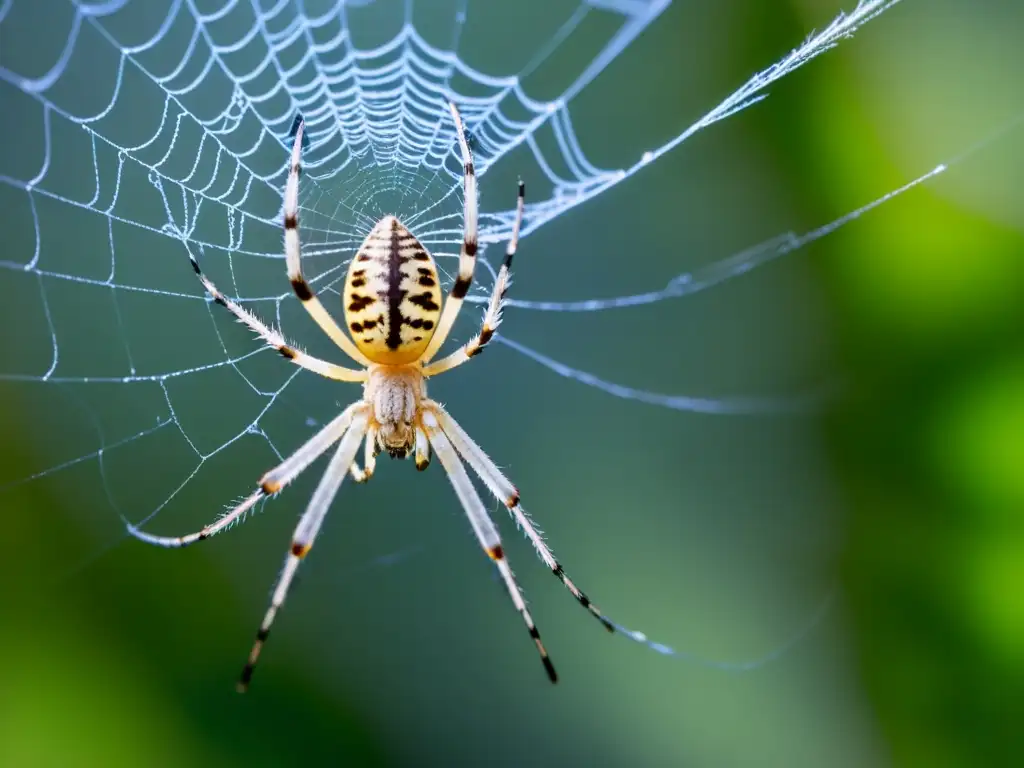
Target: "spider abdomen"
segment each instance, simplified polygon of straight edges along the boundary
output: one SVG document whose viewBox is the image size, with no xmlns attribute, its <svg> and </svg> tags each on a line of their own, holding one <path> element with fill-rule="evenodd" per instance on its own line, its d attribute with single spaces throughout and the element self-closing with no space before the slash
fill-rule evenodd
<svg viewBox="0 0 1024 768">
<path fill-rule="evenodd" d="M 373 362 L 388 365 L 412 363 L 422 355 L 435 331 L 441 310 L 441 292 L 436 267 L 432 257 L 412 233 L 393 216 L 386 216 L 375 225 L 352 260 L 346 281 L 343 298 L 346 323 L 359 350 Z"/>
</svg>

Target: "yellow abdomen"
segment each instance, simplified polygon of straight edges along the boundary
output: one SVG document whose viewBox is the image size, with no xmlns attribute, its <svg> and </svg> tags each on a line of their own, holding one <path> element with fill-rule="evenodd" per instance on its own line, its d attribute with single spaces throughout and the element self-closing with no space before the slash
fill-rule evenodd
<svg viewBox="0 0 1024 768">
<path fill-rule="evenodd" d="M 386 216 L 375 225 L 352 260 L 342 296 L 346 324 L 359 350 L 377 364 L 406 364 L 417 360 L 426 348 L 436 328 L 442 305 L 440 285 L 435 264 L 431 256 L 410 231 L 393 216 Z"/>
</svg>

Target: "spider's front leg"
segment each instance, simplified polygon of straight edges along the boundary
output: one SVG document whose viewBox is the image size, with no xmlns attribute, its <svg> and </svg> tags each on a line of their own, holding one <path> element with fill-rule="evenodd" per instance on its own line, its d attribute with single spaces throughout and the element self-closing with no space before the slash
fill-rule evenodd
<svg viewBox="0 0 1024 768">
<path fill-rule="evenodd" d="M 215 303 L 223 307 L 254 332 L 267 344 L 293 363 L 326 378 L 349 382 L 363 382 L 366 378 L 366 371 L 347 368 L 333 364 L 307 354 L 286 340 L 280 332 L 266 325 L 257 316 L 222 293 L 216 286 L 203 272 L 198 260 L 185 243 L 193 270 Z"/>
<path fill-rule="evenodd" d="M 477 186 L 474 163 L 465 137 L 464 128 L 457 107 L 450 101 L 449 106 L 455 126 L 463 163 L 464 186 L 463 240 L 460 252 L 457 275 L 445 302 L 434 332 L 420 359 L 426 365 L 439 351 L 450 332 L 466 296 L 472 284 L 478 248 L 478 213 Z"/>
<path fill-rule="evenodd" d="M 287 275 L 295 293 L 304 308 L 327 335 L 344 353 L 361 366 L 368 366 L 372 363 L 354 344 L 324 307 L 302 272 L 301 257 L 301 244 L 299 232 L 299 203 L 298 194 L 301 171 L 301 152 L 305 123 L 300 119 L 297 123 L 283 203 L 283 219 Z"/>
<path fill-rule="evenodd" d="M 478 333 L 461 347 L 445 357 L 428 364 L 423 368 L 423 376 L 432 377 L 461 365 L 482 352 L 493 336 L 501 322 L 506 291 L 511 283 L 510 276 L 510 268 L 517 249 L 520 230 L 524 213 L 525 193 L 525 184 L 519 181 L 516 216 L 511 237 L 507 245 L 505 259 L 496 277 L 493 290 Z"/>
</svg>

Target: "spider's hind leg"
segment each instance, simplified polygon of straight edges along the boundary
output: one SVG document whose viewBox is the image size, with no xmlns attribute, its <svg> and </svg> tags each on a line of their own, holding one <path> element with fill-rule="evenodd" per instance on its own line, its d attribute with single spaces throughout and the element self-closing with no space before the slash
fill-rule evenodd
<svg viewBox="0 0 1024 768">
<path fill-rule="evenodd" d="M 243 669 L 237 688 L 241 692 L 247 690 L 256 664 L 274 621 L 283 605 L 301 562 L 310 552 L 331 504 L 352 464 L 367 427 L 368 416 L 364 404 L 358 402 L 345 412 L 350 420 L 337 448 L 295 529 L 282 572 L 272 593 L 271 601 L 258 630 L 247 661 Z"/>
<path fill-rule="evenodd" d="M 558 677 L 511 569 L 502 547 L 500 537 L 456 450 L 441 427 L 435 413 L 426 409 L 422 416 L 421 423 L 461 503 L 481 547 L 497 568 L 515 608 L 519 612 L 538 653 L 550 682 L 555 683 Z"/>
<path fill-rule="evenodd" d="M 616 632 L 616 626 L 588 597 L 568 576 L 521 505 L 518 491 L 474 440 L 466 432 L 438 403 L 431 401 L 429 405 L 430 411 L 435 414 L 441 428 L 457 450 L 493 493 L 506 507 L 519 527 L 534 546 L 538 556 L 580 604 L 585 608 L 610 632 Z"/>
</svg>

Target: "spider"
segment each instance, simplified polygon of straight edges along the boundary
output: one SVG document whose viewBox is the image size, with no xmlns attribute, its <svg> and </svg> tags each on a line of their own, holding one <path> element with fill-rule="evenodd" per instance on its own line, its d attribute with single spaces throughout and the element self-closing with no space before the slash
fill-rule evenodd
<svg viewBox="0 0 1024 768">
<path fill-rule="evenodd" d="M 332 380 L 363 383 L 363 397 L 350 405 L 285 460 L 262 476 L 255 491 L 221 518 L 197 532 L 177 537 L 152 535 L 129 526 L 134 537 L 162 547 L 180 547 L 210 538 L 239 520 L 262 499 L 277 494 L 331 446 L 338 445 L 293 534 L 286 560 L 237 686 L 240 692 L 247 690 L 255 665 L 302 560 L 309 554 L 329 507 L 348 473 L 359 483 L 371 478 L 377 456 L 383 449 L 394 459 L 414 455 L 417 470 L 426 469 L 435 451 L 462 505 L 481 547 L 496 567 L 533 640 L 549 679 L 556 683 L 556 673 L 508 563 L 498 533 L 462 461 L 466 461 L 492 493 L 503 502 L 540 557 L 573 596 L 610 631 L 617 629 L 569 578 L 521 506 L 519 492 L 480 447 L 439 403 L 426 397 L 426 379 L 458 367 L 483 351 L 498 327 L 524 212 L 524 184 L 520 181 L 513 231 L 478 333 L 458 349 L 440 360 L 433 360 L 450 331 L 472 283 L 478 245 L 476 180 L 471 152 L 457 107 L 449 102 L 464 166 L 464 232 L 457 275 L 443 308 L 435 260 L 396 216 L 385 216 L 373 228 L 351 261 L 343 293 L 345 321 L 353 337 L 347 336 L 317 298 L 301 271 L 298 196 L 304 124 L 298 119 L 284 196 L 283 217 L 287 272 L 295 294 L 319 326 L 361 369 L 342 367 L 308 355 L 223 293 L 205 276 L 190 250 L 191 265 L 208 294 L 292 363 Z M 356 463 L 360 444 L 365 443 L 363 468 Z"/>
</svg>

